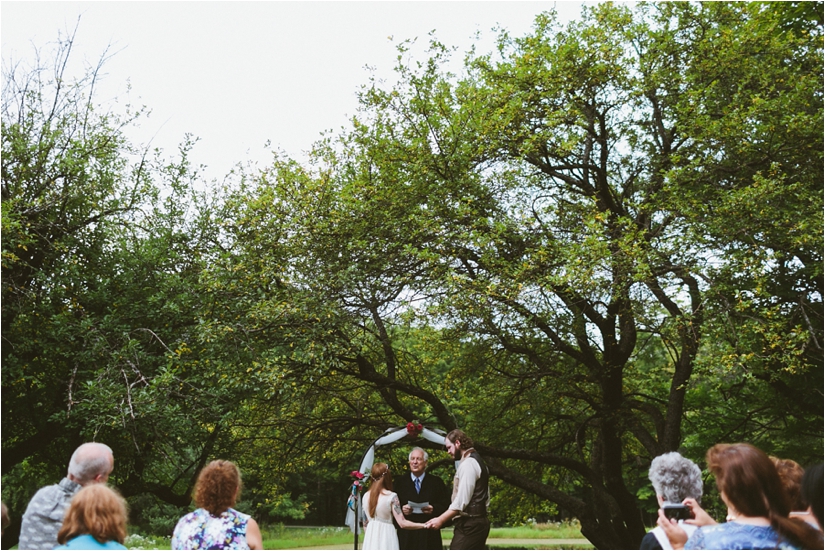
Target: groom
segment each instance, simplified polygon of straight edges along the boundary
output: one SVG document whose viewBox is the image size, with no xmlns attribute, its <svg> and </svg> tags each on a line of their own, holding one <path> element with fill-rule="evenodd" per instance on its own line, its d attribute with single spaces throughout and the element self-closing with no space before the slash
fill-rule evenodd
<svg viewBox="0 0 825 551">
<path fill-rule="evenodd" d="M 445 511 L 449 502 L 449 497 L 445 484 L 440 478 L 426 472 L 428 453 L 420 447 L 415 447 L 409 455 L 410 474 L 398 477 L 394 482 L 394 490 L 397 494 L 405 517 L 410 521 L 423 523 L 439 515 Z M 405 530 L 397 527 L 397 531 L 400 549 L 442 549 L 442 542 L 440 530 Z M 421 503 L 430 503 L 419 513 L 414 513 L 408 502 Z"/>
<path fill-rule="evenodd" d="M 490 530 L 490 522 L 487 516 L 490 501 L 489 484 L 489 472 L 481 456 L 476 452 L 472 439 L 461 430 L 454 429 L 445 438 L 445 445 L 447 452 L 460 462 L 457 468 L 453 486 L 452 500 L 447 511 L 426 523 L 426 527 L 439 529 L 449 520 L 455 518 L 454 523 L 455 529 L 450 549 L 484 549 Z"/>
</svg>

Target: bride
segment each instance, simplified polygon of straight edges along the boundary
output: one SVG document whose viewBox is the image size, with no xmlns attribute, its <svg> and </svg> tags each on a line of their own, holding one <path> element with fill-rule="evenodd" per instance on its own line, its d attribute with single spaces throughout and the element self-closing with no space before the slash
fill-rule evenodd
<svg viewBox="0 0 825 551">
<path fill-rule="evenodd" d="M 366 506 L 364 510 L 367 524 L 362 549 L 367 550 L 399 550 L 399 541 L 392 520 L 393 516 L 402 529 L 425 529 L 425 524 L 408 521 L 404 516 L 396 493 L 392 492 L 392 476 L 386 463 L 375 463 L 372 468 L 370 477 L 371 481 L 370 489 L 363 495 L 363 501 Z"/>
</svg>

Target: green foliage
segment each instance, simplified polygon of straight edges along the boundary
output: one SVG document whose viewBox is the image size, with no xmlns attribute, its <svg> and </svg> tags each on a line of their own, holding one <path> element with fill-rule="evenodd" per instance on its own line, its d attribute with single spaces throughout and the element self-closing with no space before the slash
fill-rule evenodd
<svg viewBox="0 0 825 551">
<path fill-rule="evenodd" d="M 586 7 L 580 20 L 562 28 L 552 11 L 540 15 L 527 36 L 501 35 L 496 53 L 467 55 L 461 75 L 446 72 L 453 50 L 432 39 L 426 62 L 410 62 L 415 42 L 400 45 L 397 84 L 370 82 L 360 93 L 361 108 L 348 130 L 315 144 L 305 165 L 279 155 L 260 172 L 239 166 L 222 184 L 205 185 L 187 157 L 196 140 L 187 136 L 173 162 L 132 147 L 123 130 L 141 111 L 119 116 L 93 103 L 94 69 L 78 81 L 49 81 L 43 68 L 9 74 L 3 108 L 3 498 L 20 511 L 34 488 L 59 478 L 74 445 L 92 437 L 112 445 L 118 462 L 113 480 L 133 502 L 139 529 L 166 533 L 187 505 L 198 468 L 214 457 L 234 459 L 245 477 L 242 509 L 262 521 L 340 522 L 352 471 L 368 445 L 387 428 L 414 420 L 448 430 L 459 426 L 474 438 L 493 475 L 492 517 L 499 523 L 576 517 L 582 533 L 597 547 L 636 548 L 645 530 L 642 513 L 655 509 L 646 471 L 652 457 L 677 448 L 700 464 L 708 446 L 720 441 L 751 441 L 769 452 L 805 463 L 822 457 L 823 59 L 821 14 L 805 4 L 641 3 L 633 8 L 606 3 Z M 407 440 L 378 451 L 397 473 L 405 471 Z M 439 446 L 426 442 L 433 471 L 449 480 L 453 466 Z M 706 478 L 705 506 L 718 507 L 712 479 Z M 70 40 L 59 45 L 56 67 L 68 56 Z"/>
<path fill-rule="evenodd" d="M 101 308 L 99 291 L 103 275 L 112 271 L 110 234 L 118 218 L 134 211 L 141 197 L 150 192 L 142 160 L 133 165 L 129 158 L 137 152 L 124 139 L 124 128 L 141 113 L 127 113 L 124 117 L 98 111 L 90 96 L 101 64 L 91 68 L 81 79 L 72 81 L 63 72 L 69 55 L 71 38 L 56 44 L 52 68 L 40 65 L 27 70 L 18 64 L 5 68 L 2 116 L 2 329 L 3 337 L 4 441 L 3 452 L 9 468 L 55 438 L 67 438 L 81 428 L 68 421 L 69 431 L 53 430 L 73 407 L 72 391 L 94 377 L 94 366 L 100 356 L 100 341 L 86 315 Z"/>
<path fill-rule="evenodd" d="M 180 518 L 189 512 L 188 508 L 174 506 L 164 502 L 156 497 L 148 494 L 142 494 L 128 498 L 129 512 L 130 533 L 136 533 L 151 534 L 168 538 L 172 536 L 175 527 Z"/>
</svg>

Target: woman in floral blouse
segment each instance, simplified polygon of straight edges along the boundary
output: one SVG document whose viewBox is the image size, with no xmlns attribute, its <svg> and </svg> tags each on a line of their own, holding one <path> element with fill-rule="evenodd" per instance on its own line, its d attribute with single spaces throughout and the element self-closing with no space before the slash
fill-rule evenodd
<svg viewBox="0 0 825 551">
<path fill-rule="evenodd" d="M 195 488 L 195 501 L 199 508 L 180 519 L 174 531 L 172 539 L 172 549 L 178 550 L 213 549 L 263 549 L 262 536 L 257 522 L 249 516 L 233 509 L 241 490 L 241 480 L 240 473 L 236 465 L 230 461 L 216 460 L 208 464 L 200 473 Z"/>
</svg>

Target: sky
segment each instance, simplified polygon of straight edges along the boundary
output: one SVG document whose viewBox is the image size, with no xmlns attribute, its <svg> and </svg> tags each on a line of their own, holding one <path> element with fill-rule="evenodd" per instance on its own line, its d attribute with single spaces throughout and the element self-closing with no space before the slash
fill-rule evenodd
<svg viewBox="0 0 825 551">
<path fill-rule="evenodd" d="M 536 14 L 554 7 L 563 23 L 578 17 L 583 2 L 499 1 L 469 1 L 443 2 L 418 0 L 413 2 L 395 1 L 270 1 L 232 2 L 180 1 L 129 2 L 111 1 L 80 2 L 0 1 L 0 35 L 4 68 L 11 61 L 33 62 L 36 47 L 42 49 L 77 28 L 73 60 L 95 62 L 106 49 L 115 54 L 107 61 L 98 97 L 103 104 L 117 97 L 118 104 L 146 105 L 152 114 L 128 134 L 134 142 L 159 147 L 172 156 L 187 132 L 199 138 L 191 156 L 194 163 L 206 165 L 205 177 L 221 180 L 238 161 L 266 165 L 276 149 L 300 161 L 325 130 L 336 134 L 356 113 L 358 87 L 367 83 L 372 74 L 391 83 L 398 53 L 395 47 L 406 39 L 417 39 L 415 54 L 422 61 L 430 32 L 445 45 L 457 47 L 458 61 L 475 41 L 479 52 L 493 51 L 498 26 L 519 37 L 530 32 Z"/>
</svg>

